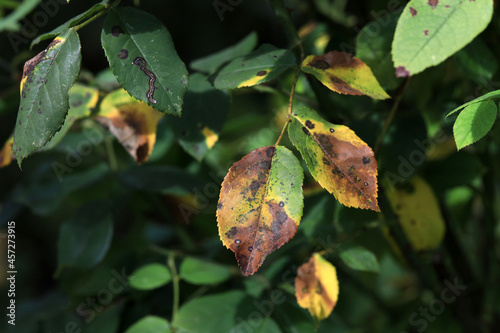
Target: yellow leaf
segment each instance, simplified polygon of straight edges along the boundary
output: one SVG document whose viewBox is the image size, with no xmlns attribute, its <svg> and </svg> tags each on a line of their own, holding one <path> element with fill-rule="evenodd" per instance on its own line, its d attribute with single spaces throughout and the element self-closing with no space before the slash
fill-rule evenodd
<svg viewBox="0 0 500 333">
<path fill-rule="evenodd" d="M 302 191 L 303 171 L 299 161 L 287 148 L 280 146 L 269 146 L 256 149 L 232 165 L 222 185 L 217 212 L 219 235 L 224 245 L 235 253 L 243 275 L 247 276 L 255 273 L 259 268 L 268 254 L 278 249 L 295 235 L 302 215 L 303 201 Z"/>
<path fill-rule="evenodd" d="M 386 186 L 386 193 L 392 208 L 398 217 L 400 223 L 408 238 L 415 250 L 421 251 L 434 249 L 438 247 L 443 239 L 445 232 L 445 223 L 441 214 L 437 200 L 430 186 L 422 178 L 415 176 L 406 183 L 396 186 Z"/>
<path fill-rule="evenodd" d="M 96 116 L 96 120 L 108 128 L 125 148 L 138 164 L 147 161 L 153 149 L 156 138 L 156 131 L 158 122 L 164 115 L 160 112 L 155 110 L 146 104 L 133 98 L 125 90 L 121 89 L 108 94 L 102 101 L 99 112 Z"/>
<path fill-rule="evenodd" d="M 321 56 L 317 56 L 311 55 L 305 58 L 302 64 L 302 71 L 312 74 L 320 81 L 331 90 L 342 94 L 357 95 L 366 95 L 374 99 L 386 99 L 390 97 L 379 84 L 369 67 L 361 60 L 348 53 L 336 51 L 332 51 Z"/>
<path fill-rule="evenodd" d="M 345 126 L 332 124 L 322 119 L 314 110 L 303 107 L 292 111 L 292 121 L 289 128 L 289 136 L 291 141 L 300 152 L 305 161 L 312 175 L 319 184 L 333 194 L 339 202 L 346 206 L 379 211 L 377 200 L 377 162 L 370 147 L 357 136 L 352 130 Z"/>
<path fill-rule="evenodd" d="M 335 267 L 323 258 L 316 252 L 308 262 L 299 267 L 295 283 L 296 296 L 298 304 L 303 308 L 308 309 L 317 322 L 326 318 L 330 315 L 338 300 L 339 286 Z"/>
<path fill-rule="evenodd" d="M 15 160 L 12 149 L 13 141 L 13 136 L 10 136 L 4 144 L 4 145 L 0 151 L 0 168 L 8 165 L 13 161 Z"/>
</svg>

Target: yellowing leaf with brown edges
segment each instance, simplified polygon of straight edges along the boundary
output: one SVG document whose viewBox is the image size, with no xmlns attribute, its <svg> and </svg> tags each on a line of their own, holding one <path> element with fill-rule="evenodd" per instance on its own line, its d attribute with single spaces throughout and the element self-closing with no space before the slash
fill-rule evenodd
<svg viewBox="0 0 500 333">
<path fill-rule="evenodd" d="M 312 316 L 318 322 L 328 317 L 337 303 L 339 291 L 339 285 L 335 267 L 323 258 L 318 253 L 314 253 L 308 262 L 299 267 L 295 281 L 295 291 L 298 304 L 303 308 L 308 309 Z"/>
<path fill-rule="evenodd" d="M 369 67 L 361 60 L 348 53 L 336 51 L 332 51 L 320 56 L 311 55 L 306 57 L 302 63 L 302 71 L 313 75 L 326 86 L 333 91 L 343 94 L 354 95 L 366 95 L 374 99 L 386 99 L 391 97 L 383 90 Z"/>
<path fill-rule="evenodd" d="M 15 160 L 15 158 L 12 150 L 13 140 L 13 136 L 10 136 L 6 141 L 0 151 L 0 168 L 3 167 L 8 166 L 11 162 Z"/>
<path fill-rule="evenodd" d="M 372 149 L 351 130 L 347 126 L 331 124 L 320 117 L 314 110 L 303 107 L 296 109 L 292 112 L 291 122 L 288 132 L 291 141 L 300 152 L 306 163 L 312 175 L 320 185 L 334 195 L 339 202 L 346 206 L 379 211 L 377 200 L 377 164 Z"/>
<path fill-rule="evenodd" d="M 153 149 L 156 139 L 156 133 L 157 125 L 163 114 L 155 110 L 146 104 L 131 97 L 125 90 L 121 89 L 108 94 L 102 101 L 99 112 L 96 116 L 96 120 L 103 125 L 107 127 L 125 148 L 138 164 L 147 161 Z"/>
<path fill-rule="evenodd" d="M 422 178 L 415 176 L 406 182 L 395 186 L 386 186 L 386 193 L 392 208 L 397 216 L 401 225 L 414 249 L 419 251 L 424 250 L 429 250 L 437 248 L 443 240 L 445 233 L 445 223 L 441 213 L 437 199 L 429 184 Z"/>
<path fill-rule="evenodd" d="M 267 255 L 276 250 L 295 236 L 302 215 L 303 201 L 302 187 L 303 179 L 303 170 L 297 158 L 287 148 L 280 146 L 269 146 L 256 149 L 232 165 L 222 184 L 217 212 L 219 235 L 224 245 L 235 253 L 243 275 L 248 276 L 254 274 L 262 264 Z"/>
</svg>

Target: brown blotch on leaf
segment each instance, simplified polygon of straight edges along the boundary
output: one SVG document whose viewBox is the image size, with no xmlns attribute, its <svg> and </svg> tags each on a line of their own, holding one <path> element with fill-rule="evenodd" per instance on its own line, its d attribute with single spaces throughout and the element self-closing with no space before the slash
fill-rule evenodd
<svg viewBox="0 0 500 333">
<path fill-rule="evenodd" d="M 329 78 L 331 79 L 330 80 L 335 87 L 338 92 L 343 94 L 354 95 L 364 95 L 363 93 L 358 90 L 353 88 L 347 83 L 338 77 L 333 76 Z"/>
<path fill-rule="evenodd" d="M 272 158 L 273 157 L 276 150 L 277 149 L 273 146 L 270 146 L 266 151 L 266 155 L 268 158 Z"/>
<path fill-rule="evenodd" d="M 120 25 L 116 25 L 111 28 L 111 33 L 113 37 L 119 37 L 119 35 L 124 33 L 124 32 Z"/>
<path fill-rule="evenodd" d="M 438 0 L 428 0 L 428 5 L 432 7 L 432 9 L 435 9 L 437 6 L 439 2 Z"/>
<path fill-rule="evenodd" d="M 417 10 L 412 7 L 409 7 L 410 12 L 412 16 L 413 17 L 417 15 Z"/>
<path fill-rule="evenodd" d="M 128 58 L 129 53 L 128 50 L 124 49 L 121 49 L 120 53 L 116 56 L 119 58 L 123 60 Z"/>
<path fill-rule="evenodd" d="M 236 227 L 232 227 L 225 235 L 229 238 L 234 238 L 234 237 L 237 233 L 237 229 Z"/>
<path fill-rule="evenodd" d="M 410 76 L 410 72 L 403 66 L 398 66 L 395 71 L 396 77 L 406 77 Z"/>
<path fill-rule="evenodd" d="M 42 61 L 51 59 L 53 59 L 45 56 L 49 49 L 50 49 L 61 42 L 59 39 L 54 39 L 49 45 L 46 49 L 42 51 L 34 57 L 24 63 L 23 72 L 22 78 L 25 79 L 26 77 L 26 82 L 31 83 L 32 81 L 32 74 L 34 70 L 35 67 Z M 26 97 L 26 95 L 23 86 L 22 88 L 23 93 L 22 97 Z"/>
<path fill-rule="evenodd" d="M 268 73 L 266 72 L 268 71 L 265 70 L 257 72 L 256 76 L 260 76 L 258 77 L 263 76 L 264 76 Z"/>
<path fill-rule="evenodd" d="M 330 65 L 324 60 L 317 60 L 313 62 L 312 62 L 309 64 L 310 66 L 321 70 L 325 70 L 330 68 Z"/>
<path fill-rule="evenodd" d="M 310 133 L 307 129 L 306 127 L 302 127 L 303 132 L 307 135 L 310 135 Z"/>
<path fill-rule="evenodd" d="M 425 37 L 426 36 L 428 36 L 429 30 L 424 30 Z"/>
<path fill-rule="evenodd" d="M 307 128 L 312 129 L 316 128 L 315 127 L 315 125 L 309 120 L 307 120 L 305 124 Z"/>
</svg>

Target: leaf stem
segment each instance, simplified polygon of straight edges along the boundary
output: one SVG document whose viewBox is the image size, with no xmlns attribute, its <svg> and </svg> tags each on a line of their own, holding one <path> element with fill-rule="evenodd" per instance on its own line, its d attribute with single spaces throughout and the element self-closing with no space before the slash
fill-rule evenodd
<svg viewBox="0 0 500 333">
<path fill-rule="evenodd" d="M 107 153 L 108 159 L 110 165 L 110 169 L 114 172 L 118 170 L 118 166 L 114 150 L 113 143 L 113 138 L 111 135 L 107 135 L 104 141 Z"/>
<path fill-rule="evenodd" d="M 180 278 L 177 271 L 175 264 L 175 253 L 171 252 L 168 257 L 168 266 L 171 272 L 173 281 L 173 295 L 174 293 L 173 302 L 172 318 L 171 321 L 173 322 L 178 312 L 179 304 L 180 289 L 179 284 Z"/>
<path fill-rule="evenodd" d="M 298 65 L 294 80 L 292 86 L 290 94 L 288 109 L 287 118 L 280 134 L 275 144 L 276 145 L 278 145 L 281 140 L 282 137 L 289 122 L 292 111 L 294 94 L 295 93 L 295 89 L 301 69 L 300 65 Z"/>
<path fill-rule="evenodd" d="M 403 96 L 404 92 L 406 89 L 410 80 L 409 76 L 405 82 L 403 86 L 399 92 L 396 98 L 388 116 L 385 122 L 381 132 L 377 139 L 375 147 L 374 152 L 375 159 L 378 159 L 378 157 L 382 143 L 383 140 L 386 134 L 398 108 Z"/>
<path fill-rule="evenodd" d="M 111 8 L 115 7 L 119 4 L 121 0 L 117 0 L 109 4 L 107 4 L 105 9 L 99 12 L 88 19 L 79 24 L 72 27 L 70 28 L 76 31 L 77 31 L 81 28 L 85 27 L 88 24 L 92 22 L 104 14 L 108 12 Z"/>
</svg>

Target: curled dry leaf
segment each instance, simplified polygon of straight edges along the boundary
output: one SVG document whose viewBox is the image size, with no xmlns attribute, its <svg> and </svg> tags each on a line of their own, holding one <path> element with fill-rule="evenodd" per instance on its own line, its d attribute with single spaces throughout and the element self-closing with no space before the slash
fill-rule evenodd
<svg viewBox="0 0 500 333">
<path fill-rule="evenodd" d="M 224 245 L 233 251 L 239 263 L 242 273 L 246 276 L 254 274 L 262 264 L 267 255 L 276 250 L 291 239 L 295 234 L 302 215 L 303 201 L 302 187 L 303 179 L 303 171 L 297 158 L 286 148 L 279 146 L 269 146 L 256 149 L 232 165 L 223 182 L 218 205 L 217 216 L 220 237 Z"/>
<path fill-rule="evenodd" d="M 111 93 L 104 98 L 101 104 L 100 111 L 96 116 L 96 120 L 103 125 L 107 127 L 125 148 L 138 164 L 140 164 L 147 161 L 153 149 L 156 138 L 156 133 L 157 125 L 163 114 L 155 110 L 146 104 L 131 97 L 125 90 L 121 89 Z"/>
<path fill-rule="evenodd" d="M 308 262 L 299 267 L 295 281 L 296 298 L 299 305 L 303 308 L 308 309 L 317 322 L 328 317 L 331 313 L 338 300 L 339 286 L 335 267 L 323 258 L 316 252 Z"/>
</svg>

